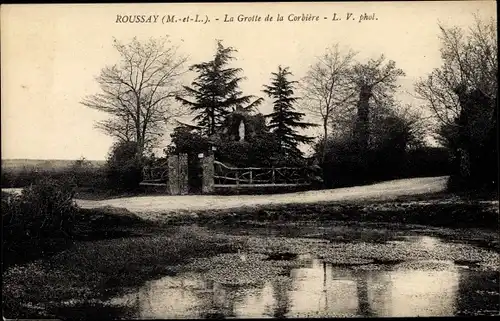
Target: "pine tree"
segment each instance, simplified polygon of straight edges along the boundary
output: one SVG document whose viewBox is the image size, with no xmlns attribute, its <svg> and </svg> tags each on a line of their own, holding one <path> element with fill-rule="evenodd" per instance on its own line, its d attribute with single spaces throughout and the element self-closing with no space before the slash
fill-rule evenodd
<svg viewBox="0 0 500 321">
<path fill-rule="evenodd" d="M 293 76 L 288 67 L 282 68 L 280 65 L 277 72 L 272 73 L 271 85 L 265 85 L 263 92 L 267 94 L 270 98 L 274 99 L 273 106 L 274 104 L 273 113 L 266 116 L 270 119 L 269 128 L 275 135 L 281 147 L 281 155 L 286 158 L 297 158 L 302 157 L 302 153 L 297 146 L 301 143 L 309 143 L 313 141 L 312 137 L 300 135 L 296 129 L 304 129 L 317 125 L 300 121 L 305 115 L 304 113 L 296 112 L 293 104 L 299 99 L 294 96 L 294 85 L 298 82 L 287 79 L 289 76 Z"/>
<path fill-rule="evenodd" d="M 238 51 L 230 47 L 224 47 L 219 39 L 217 42 L 217 50 L 213 60 L 193 65 L 190 70 L 197 72 L 198 76 L 192 83 L 192 87 L 184 86 L 188 96 L 195 99 L 190 100 L 180 96 L 175 98 L 184 105 L 187 105 L 196 115 L 193 120 L 199 126 L 203 128 L 203 133 L 209 136 L 215 134 L 227 115 L 238 107 L 250 110 L 262 102 L 261 97 L 251 102 L 255 96 L 242 96 L 242 92 L 239 89 L 239 82 L 245 78 L 237 76 L 242 72 L 242 68 L 227 68 L 229 61 L 234 59 L 232 54 Z"/>
</svg>

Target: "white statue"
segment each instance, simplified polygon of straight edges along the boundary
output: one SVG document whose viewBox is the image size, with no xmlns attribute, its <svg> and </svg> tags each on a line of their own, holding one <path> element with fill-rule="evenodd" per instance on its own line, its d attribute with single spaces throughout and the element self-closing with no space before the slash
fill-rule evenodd
<svg viewBox="0 0 500 321">
<path fill-rule="evenodd" d="M 245 133 L 245 126 L 243 120 L 240 121 L 239 130 L 239 141 L 244 141 Z"/>
</svg>

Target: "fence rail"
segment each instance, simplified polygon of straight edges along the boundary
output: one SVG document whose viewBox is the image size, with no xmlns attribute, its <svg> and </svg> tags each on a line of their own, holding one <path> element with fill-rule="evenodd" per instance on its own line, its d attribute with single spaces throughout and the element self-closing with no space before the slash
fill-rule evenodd
<svg viewBox="0 0 500 321">
<path fill-rule="evenodd" d="M 251 188 L 260 187 L 278 187 L 309 186 L 320 179 L 317 174 L 317 170 L 314 166 L 294 167 L 232 167 L 216 160 L 212 156 L 204 158 L 201 165 L 202 187 L 203 193 L 212 193 L 216 187 L 233 188 L 247 187 Z M 140 185 L 147 186 L 166 186 L 169 193 L 173 195 L 184 194 L 188 193 L 189 184 L 187 171 L 188 169 L 187 157 L 185 155 L 181 157 L 175 155 L 168 158 L 167 162 L 163 163 L 152 164 L 152 166 L 145 166 L 142 171 L 143 179 Z"/>
<path fill-rule="evenodd" d="M 307 167 L 247 167 L 241 168 L 231 167 L 215 160 L 214 163 L 214 171 L 215 169 L 214 182 L 215 186 L 237 186 L 241 185 L 264 186 L 273 185 L 278 186 L 301 185 L 306 185 L 311 183 L 311 169 Z"/>
<path fill-rule="evenodd" d="M 148 166 L 145 166 L 142 171 L 143 179 L 143 184 L 166 184 L 166 183 L 168 179 L 168 167 L 167 163 L 152 167 Z"/>
</svg>

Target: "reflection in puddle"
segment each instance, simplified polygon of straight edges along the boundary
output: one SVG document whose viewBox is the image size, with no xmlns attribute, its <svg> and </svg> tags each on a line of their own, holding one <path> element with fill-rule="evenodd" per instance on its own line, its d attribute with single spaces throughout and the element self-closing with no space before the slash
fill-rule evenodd
<svg viewBox="0 0 500 321">
<path fill-rule="evenodd" d="M 388 305 L 380 306 L 384 309 L 384 313 L 393 316 L 450 316 L 455 314 L 455 298 L 457 294 L 458 280 L 458 275 L 457 271 L 428 271 L 412 270 L 410 271 L 400 271 L 390 274 L 390 285 L 386 292 L 391 303 Z"/>
<path fill-rule="evenodd" d="M 457 300 L 465 301 L 471 298 L 459 293 L 461 270 L 453 265 L 447 264 L 449 269 L 433 270 L 408 269 L 395 267 L 391 270 L 365 271 L 339 267 L 313 259 L 311 266 L 291 269 L 289 277 L 276 277 L 261 284 L 250 286 L 228 286 L 212 281 L 205 281 L 201 273 L 188 273 L 174 277 L 166 277 L 156 281 L 149 282 L 136 293 L 112 300 L 113 304 L 123 304 L 135 307 L 136 313 L 133 318 L 202 318 L 208 315 L 222 315 L 228 317 L 298 317 L 327 316 L 331 317 L 352 316 L 451 316 L 457 314 Z M 467 283 L 479 282 L 469 280 L 479 277 L 469 274 Z M 493 300 L 491 309 L 498 309 Z"/>
<path fill-rule="evenodd" d="M 265 256 L 248 255 L 244 263 L 256 269 L 275 263 L 283 271 L 261 278 L 258 282 L 243 284 L 226 284 L 208 277 L 206 272 L 188 272 L 148 282 L 135 293 L 112 299 L 111 304 L 131 307 L 135 312 L 127 318 L 187 318 L 226 317 L 338 317 L 361 316 L 395 317 L 416 316 L 448 316 L 470 314 L 499 314 L 498 283 L 499 273 L 494 271 L 474 271 L 451 261 L 417 258 L 394 264 L 340 265 L 328 263 L 311 255 L 301 255 L 289 259 L 301 264 L 286 264 L 282 261 L 267 260 Z M 431 251 L 446 244 L 433 237 L 401 238 L 397 242 L 406 242 L 409 248 L 417 248 L 421 251 Z M 236 261 L 241 255 L 228 256 L 224 258 Z M 231 270 L 238 269 L 239 264 L 233 264 Z M 223 256 L 212 260 L 220 263 Z"/>
</svg>

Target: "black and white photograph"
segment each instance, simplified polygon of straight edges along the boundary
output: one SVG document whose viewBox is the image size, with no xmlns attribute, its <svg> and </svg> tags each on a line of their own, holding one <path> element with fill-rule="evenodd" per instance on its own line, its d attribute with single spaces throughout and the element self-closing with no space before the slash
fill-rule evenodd
<svg viewBox="0 0 500 321">
<path fill-rule="evenodd" d="M 1 75 L 2 313 L 4 319 L 103 320 L 266 318 L 447 317 L 500 315 L 500 255 L 498 173 L 498 54 L 496 1 L 197 2 L 88 4 L 4 4 L 0 6 Z"/>
</svg>

